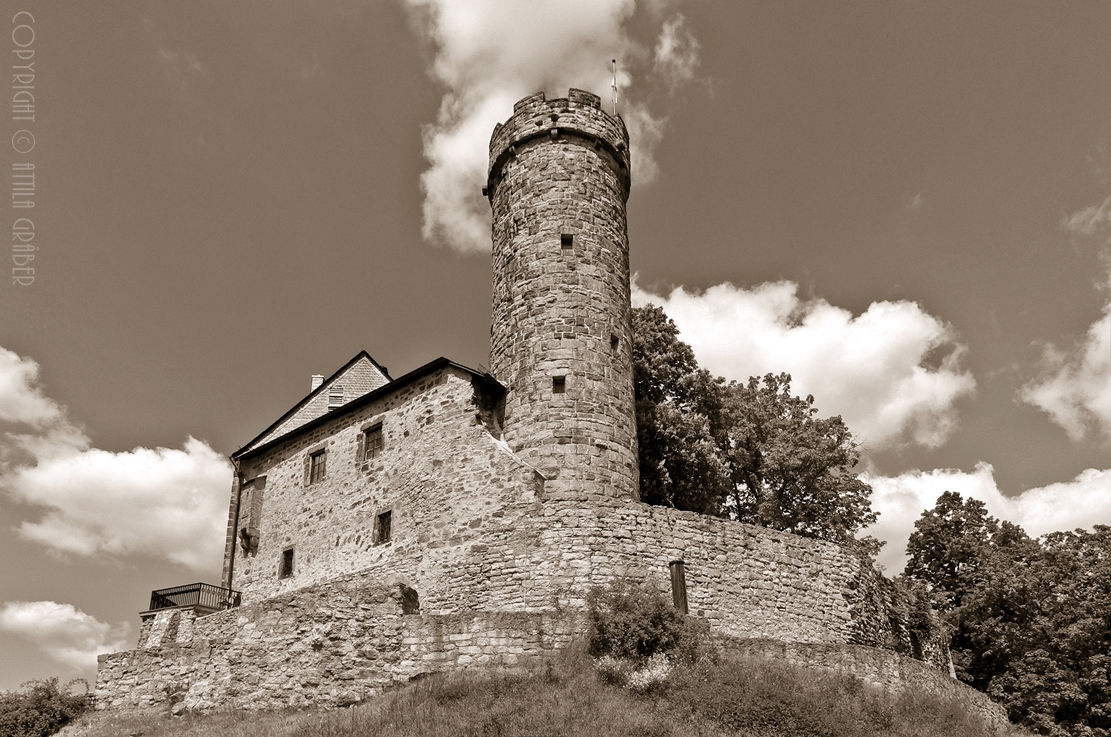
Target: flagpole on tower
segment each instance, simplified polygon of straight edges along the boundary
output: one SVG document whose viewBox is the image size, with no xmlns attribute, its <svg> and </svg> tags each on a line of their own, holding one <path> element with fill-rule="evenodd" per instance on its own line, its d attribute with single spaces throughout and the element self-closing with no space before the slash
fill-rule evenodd
<svg viewBox="0 0 1111 737">
<path fill-rule="evenodd" d="M 618 99 L 617 74 L 617 63 L 616 59 L 613 59 L 612 64 L 613 69 L 612 96 L 613 115 L 616 116 L 616 110 Z"/>
</svg>

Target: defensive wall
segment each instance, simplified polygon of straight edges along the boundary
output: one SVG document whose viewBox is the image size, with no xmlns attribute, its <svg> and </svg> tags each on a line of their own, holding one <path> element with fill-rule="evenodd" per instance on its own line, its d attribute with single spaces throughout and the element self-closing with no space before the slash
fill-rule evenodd
<svg viewBox="0 0 1111 737">
<path fill-rule="evenodd" d="M 558 648 L 581 629 L 586 592 L 619 576 L 648 581 L 668 592 L 670 561 L 684 560 L 690 613 L 705 618 L 714 633 L 741 638 L 870 646 L 911 654 L 915 648 L 895 606 L 891 584 L 854 553 L 836 545 L 730 521 L 606 496 L 550 493 L 542 476 L 518 459 L 494 435 L 496 393 L 477 374 L 449 362 L 436 362 L 392 391 L 371 398 L 245 460 L 252 473 L 267 475 L 256 549 L 238 549 L 234 583 L 243 590 L 243 606 L 199 618 L 191 610 L 171 610 L 146 618 L 136 650 L 101 657 L 97 688 L 100 707 L 152 708 L 178 700 L 189 708 L 294 706 L 312 703 L 340 703 L 425 672 L 478 663 L 513 665 L 518 658 Z M 357 461 L 359 433 L 368 422 L 383 423 L 385 447 L 369 469 Z M 325 479 L 305 486 L 305 455 L 327 443 L 329 467 Z M 374 544 L 373 520 L 384 509 L 394 511 L 390 541 Z M 291 546 L 297 552 L 292 576 L 279 577 L 280 554 Z M 941 646 L 919 643 L 922 657 L 941 667 L 946 661 Z"/>
<path fill-rule="evenodd" d="M 830 669 L 857 672 L 881 685 L 948 679 L 945 644 L 914 636 L 900 592 L 856 553 L 827 542 L 638 502 L 625 205 L 629 182 L 628 135 L 621 120 L 602 111 L 596 96 L 573 89 L 565 99 L 525 98 L 493 135 L 487 188 L 494 214 L 494 311 L 490 376 L 441 359 L 382 385 L 372 372 L 354 379 L 366 393 L 333 409 L 320 392 L 289 419 L 233 456 L 237 469 L 230 508 L 224 586 L 240 591 L 242 606 L 202 616 L 187 608 L 145 613 L 137 649 L 100 657 L 96 691 L 98 708 L 196 710 L 348 704 L 423 673 L 479 665 L 513 666 L 558 648 L 583 631 L 586 594 L 622 576 L 669 589 L 669 563 L 683 560 L 688 608 L 719 637 L 747 643 L 748 654 L 788 655 Z M 931 665 L 909 666 L 908 654 Z"/>
<path fill-rule="evenodd" d="M 96 696 L 99 709 L 199 711 L 227 708 L 262 710 L 293 707 L 350 705 L 421 674 L 471 667 L 519 667 L 566 644 L 584 629 L 580 612 L 463 612 L 441 616 L 415 612 L 415 599 L 406 585 L 362 572 L 230 610 L 198 617 L 189 609 L 164 611 L 144 622 L 136 650 L 100 656 Z M 892 692 L 915 691 L 952 697 L 1001 727 L 1008 722 L 1002 708 L 935 667 L 885 649 L 844 642 L 800 642 L 719 636 L 723 649 L 733 656 L 768 659 L 849 675 Z"/>
</svg>

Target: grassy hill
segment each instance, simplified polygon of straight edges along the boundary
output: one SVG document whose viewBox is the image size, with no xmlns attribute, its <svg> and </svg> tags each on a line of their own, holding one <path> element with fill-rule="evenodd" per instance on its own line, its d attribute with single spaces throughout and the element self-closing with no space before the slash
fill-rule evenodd
<svg viewBox="0 0 1111 737">
<path fill-rule="evenodd" d="M 1014 727 L 996 733 L 958 703 L 933 696 L 890 695 L 847 676 L 838 676 L 764 660 L 724 659 L 718 663 L 673 669 L 667 681 L 642 694 L 602 679 L 582 648 L 573 648 L 519 672 L 477 671 L 429 676 L 358 705 L 341 710 L 142 717 L 93 715 L 63 730 L 65 737 L 116 737 L 140 734 L 144 737 L 350 737 L 385 735 L 396 737 L 717 737 L 726 735 L 748 737 L 1024 737 L 1027 733 Z"/>
</svg>

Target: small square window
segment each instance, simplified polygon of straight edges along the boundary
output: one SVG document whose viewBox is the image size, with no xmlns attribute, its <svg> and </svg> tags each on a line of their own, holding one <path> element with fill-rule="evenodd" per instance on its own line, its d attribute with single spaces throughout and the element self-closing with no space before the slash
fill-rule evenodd
<svg viewBox="0 0 1111 737">
<path fill-rule="evenodd" d="M 313 484 L 323 480 L 326 472 L 326 451 L 322 450 L 314 453 L 310 457 L 309 483 Z"/>
<path fill-rule="evenodd" d="M 364 448 L 363 461 L 365 462 L 377 457 L 381 452 L 384 446 L 384 440 L 383 436 L 382 425 L 378 424 L 366 430 L 364 434 Z"/>
<path fill-rule="evenodd" d="M 294 550 L 290 548 L 282 551 L 279 572 L 279 578 L 284 579 L 292 576 L 294 571 Z"/>
<path fill-rule="evenodd" d="M 561 234 L 561 248 L 565 250 L 570 250 L 573 246 L 573 234 L 563 233 L 565 234 Z"/>
<path fill-rule="evenodd" d="M 374 534 L 374 544 L 377 545 L 389 542 L 391 537 L 392 519 L 392 510 L 381 513 L 377 516 Z"/>
<path fill-rule="evenodd" d="M 566 376 L 555 376 L 553 379 L 553 394 L 561 394 L 566 392 Z"/>
</svg>

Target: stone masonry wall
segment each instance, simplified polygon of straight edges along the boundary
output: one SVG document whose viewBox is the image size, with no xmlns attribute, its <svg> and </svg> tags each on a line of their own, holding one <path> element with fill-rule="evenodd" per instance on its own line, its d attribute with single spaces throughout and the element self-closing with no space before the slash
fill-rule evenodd
<svg viewBox="0 0 1111 737">
<path fill-rule="evenodd" d="M 411 480 L 449 462 L 466 471 L 457 483 L 475 483 L 479 491 L 442 486 L 439 477 L 431 478 L 409 500 L 415 512 L 401 515 L 393 547 L 373 559 L 363 547 L 335 547 L 336 526 L 346 525 L 344 515 L 317 517 L 318 510 L 338 507 L 334 499 L 285 490 L 310 508 L 304 519 L 319 519 L 320 530 L 291 525 L 300 542 L 329 541 L 330 547 L 289 579 L 258 580 L 242 607 L 200 618 L 185 610 L 160 613 L 144 624 L 137 650 L 102 657 L 97 692 L 102 707 L 143 708 L 179 702 L 189 708 L 278 706 L 344 703 L 420 672 L 478 664 L 514 665 L 520 657 L 562 645 L 579 626 L 588 589 L 623 575 L 652 582 L 667 591 L 669 560 L 684 559 L 691 613 L 705 618 L 717 634 L 821 644 L 897 645 L 881 598 L 865 595 L 880 574 L 835 545 L 714 518 L 605 497 L 584 502 L 547 497 L 544 487 L 471 416 L 457 418 L 458 440 L 423 460 L 412 458 Z M 463 372 L 447 369 L 414 386 L 412 397 L 435 398 L 434 406 L 451 406 L 451 395 L 465 405 L 472 387 Z M 402 587 L 414 589 L 419 614 L 404 614 Z M 360 573 L 340 575 L 334 571 L 361 562 L 368 563 Z M 268 482 L 265 506 L 282 497 Z M 441 428 L 435 435 L 440 439 L 456 435 Z M 361 499 L 343 484 L 339 490 Z"/>
<path fill-rule="evenodd" d="M 481 613 L 447 615 L 405 614 L 401 583 L 383 581 L 368 574 L 356 574 L 296 592 L 197 619 L 190 609 L 161 612 L 146 625 L 136 650 L 100 656 L 96 689 L 97 709 L 199 711 L 226 708 L 261 710 L 294 707 L 348 705 L 419 674 L 472 666 L 517 666 L 532 657 L 567 644 L 577 623 L 557 614 Z"/>
<path fill-rule="evenodd" d="M 685 561 L 689 607 L 720 635 L 810 643 L 871 645 L 904 652 L 911 650 L 892 613 L 883 578 L 857 556 L 835 545 L 721 519 L 616 498 L 599 491 L 576 493 L 552 487 L 490 434 L 489 402 L 472 372 L 447 364 L 370 403 L 336 412 L 336 419 L 241 461 L 244 478 L 265 475 L 260 506 L 251 505 L 260 531 L 256 554 L 236 547 L 233 584 L 244 592 L 242 607 L 197 619 L 187 612 L 160 613 L 144 625 L 138 650 L 103 657 L 98 681 L 102 704 L 141 707 L 177 698 L 196 705 L 337 703 L 430 668 L 464 666 L 472 658 L 503 664 L 563 642 L 581 618 L 588 589 L 625 575 L 669 590 L 669 561 Z M 356 459 L 362 429 L 380 422 L 386 437 L 383 452 L 366 467 Z M 319 447 L 327 450 L 327 472 L 323 481 L 305 485 L 305 457 Z M 393 529 L 389 543 L 374 545 L 374 518 L 383 510 L 393 511 Z M 293 576 L 279 578 L 278 562 L 288 546 L 296 552 Z M 414 614 L 403 614 L 395 594 L 412 589 Z"/>
<path fill-rule="evenodd" d="M 477 612 L 443 615 L 407 614 L 403 583 L 360 573 L 231 610 L 197 618 L 190 609 L 166 611 L 145 622 L 136 650 L 100 656 L 96 692 L 98 709 L 204 711 L 219 708 L 265 709 L 350 705 L 421 674 L 471 667 L 517 667 L 561 647 L 585 630 L 582 615 L 574 612 Z M 911 690 L 957 698 L 998 726 L 1006 724 L 1006 714 L 988 699 L 934 668 L 889 651 L 842 643 L 804 643 L 719 637 L 725 651 L 733 656 L 764 658 L 856 676 L 871 684 L 895 692 Z"/>
<path fill-rule="evenodd" d="M 422 608 L 437 614 L 475 606 L 488 584 L 475 578 L 462 566 L 472 544 L 510 524 L 503 509 L 525 507 L 535 500 L 537 475 L 490 435 L 480 417 L 472 375 L 448 365 L 369 405 L 337 414 L 337 418 L 256 456 L 244 458 L 241 471 L 245 480 L 266 476 L 257 523 L 259 537 L 255 554 L 236 546 L 232 587 L 242 591 L 245 603 L 299 589 L 358 570 L 377 568 L 421 585 Z M 385 444 L 378 456 L 365 465 L 357 455 L 363 430 L 380 422 Z M 326 473 L 322 481 L 306 484 L 308 455 L 319 450 L 326 451 Z M 379 514 L 391 512 L 390 541 L 377 545 L 374 528 Z M 279 566 L 283 551 L 293 548 L 294 575 L 280 579 Z"/>
<path fill-rule="evenodd" d="M 875 646 L 909 654 L 915 650 L 897 616 L 892 616 L 892 598 L 874 594 L 891 588 L 891 583 L 855 554 L 836 545 L 719 518 L 637 503 L 603 498 L 586 507 L 574 501 L 547 500 L 533 522 L 540 531 L 540 548 L 529 560 L 530 580 L 566 609 L 581 609 L 585 590 L 619 576 L 652 580 L 660 590 L 669 592 L 669 561 L 684 560 L 689 612 L 706 619 L 714 631 L 731 636 L 806 642 L 840 642 Z M 938 668 L 948 669 L 948 652 L 941 643 L 921 643 L 923 656 Z M 532 598 L 541 601 L 546 597 L 537 592 Z"/>
<path fill-rule="evenodd" d="M 632 375 L 629 267 L 625 204 L 629 189 L 629 138 L 622 121 L 603 112 L 595 95 L 573 89 L 567 98 L 546 101 L 542 92 L 518 102 L 510 119 L 497 128 L 491 141 L 488 192 L 493 213 L 493 302 L 490 370 L 506 387 L 505 438 L 515 453 L 542 472 L 552 490 L 638 499 L 638 473 Z"/>
<path fill-rule="evenodd" d="M 685 560 L 690 608 L 724 634 L 815 642 L 849 642 L 898 648 L 883 598 L 866 595 L 877 587 L 860 584 L 879 577 L 856 556 L 835 545 L 721 519 L 613 498 L 605 494 L 556 491 L 492 437 L 477 418 L 471 378 L 462 371 L 446 368 L 379 402 L 339 418 L 305 437 L 248 462 L 252 473 L 266 474 L 256 556 L 237 550 L 234 587 L 244 592 L 244 603 L 294 591 L 358 570 L 397 577 L 419 593 L 422 613 L 443 614 L 471 611 L 521 611 L 582 610 L 587 590 L 621 575 L 654 580 L 663 590 L 669 585 L 668 562 Z M 366 471 L 355 461 L 360 427 L 381 421 L 387 439 L 382 453 Z M 304 486 L 305 456 L 320 445 L 328 449 L 326 479 Z M 375 546 L 372 529 L 376 515 L 389 508 L 393 516 L 391 542 Z M 295 553 L 294 575 L 278 578 L 281 551 L 291 545 Z"/>
</svg>

